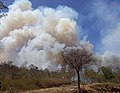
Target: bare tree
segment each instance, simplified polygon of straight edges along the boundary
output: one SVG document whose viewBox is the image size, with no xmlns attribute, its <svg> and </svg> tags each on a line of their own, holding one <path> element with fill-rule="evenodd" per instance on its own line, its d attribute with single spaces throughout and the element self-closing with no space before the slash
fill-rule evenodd
<svg viewBox="0 0 120 93">
<path fill-rule="evenodd" d="M 3 5 L 3 1 L 0 0 L 0 10 L 7 9 L 9 8 L 4 4 Z M 0 18 L 8 15 L 6 14 L 2 13 L 4 14 L 0 14 Z"/>
<path fill-rule="evenodd" d="M 2 1 L 0 0 L 0 9 L 8 9 L 8 7 L 4 5 Z"/>
<path fill-rule="evenodd" d="M 80 76 L 80 69 L 82 69 L 82 68 L 85 64 L 89 64 L 91 62 L 95 61 L 94 55 L 93 55 L 92 51 L 83 47 L 66 47 L 63 52 L 63 56 L 65 63 L 66 63 L 74 69 L 76 70 L 78 78 L 78 87 L 79 93 L 80 93 L 81 89 L 80 88 L 80 81 L 81 83 Z"/>
</svg>

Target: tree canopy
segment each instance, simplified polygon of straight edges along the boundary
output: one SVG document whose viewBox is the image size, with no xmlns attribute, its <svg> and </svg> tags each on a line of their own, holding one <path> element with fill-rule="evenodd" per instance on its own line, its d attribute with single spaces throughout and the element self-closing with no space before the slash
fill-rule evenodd
<svg viewBox="0 0 120 93">
<path fill-rule="evenodd" d="M 79 93 L 81 92 L 80 85 L 80 80 L 81 82 L 80 77 L 80 71 L 78 70 L 82 69 L 82 68 L 85 64 L 89 64 L 91 62 L 95 61 L 95 58 L 93 53 L 91 49 L 83 47 L 84 46 L 80 46 L 78 47 L 66 47 L 63 52 L 64 63 L 65 62 L 66 63 L 71 67 L 76 70 L 78 78 L 78 87 Z"/>
</svg>

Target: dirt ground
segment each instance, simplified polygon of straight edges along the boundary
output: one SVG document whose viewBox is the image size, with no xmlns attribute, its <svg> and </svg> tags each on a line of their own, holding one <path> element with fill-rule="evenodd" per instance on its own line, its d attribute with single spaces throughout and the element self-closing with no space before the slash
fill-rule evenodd
<svg viewBox="0 0 120 93">
<path fill-rule="evenodd" d="M 93 84 L 81 85 L 81 89 L 84 91 L 80 93 L 120 93 L 120 84 L 106 83 L 91 83 Z M 7 92 L 1 92 L 4 93 L 78 93 L 77 86 L 73 85 L 64 85 L 64 86 L 49 88 L 42 89 L 30 91 L 20 92 L 16 91 L 18 92 L 13 91 L 9 92 L 11 91 Z"/>
<path fill-rule="evenodd" d="M 81 93 L 120 93 L 120 84 L 106 83 L 91 83 L 93 84 L 81 85 L 82 90 L 83 90 L 85 91 Z M 50 88 L 43 89 L 31 91 L 23 92 L 21 93 L 77 93 L 77 86 L 70 85 L 68 86 L 67 84 L 66 86 L 62 86 L 58 87 Z"/>
<path fill-rule="evenodd" d="M 61 86 L 59 87 L 49 88 L 37 90 L 31 91 L 27 92 L 29 91 L 25 92 L 21 92 L 24 93 L 68 93 L 76 88 L 76 86 Z"/>
</svg>

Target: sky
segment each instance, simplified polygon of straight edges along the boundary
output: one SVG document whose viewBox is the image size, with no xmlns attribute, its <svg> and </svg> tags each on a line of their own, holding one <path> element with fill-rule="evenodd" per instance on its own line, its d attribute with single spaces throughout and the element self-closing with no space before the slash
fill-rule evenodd
<svg viewBox="0 0 120 93">
<path fill-rule="evenodd" d="M 81 41 L 89 41 L 94 47 L 94 52 L 102 55 L 102 57 L 101 57 L 103 61 L 111 61 L 112 64 L 115 61 L 117 61 L 117 63 L 120 63 L 120 47 L 119 49 L 120 43 L 120 0 L 75 0 L 77 1 L 73 0 L 29 0 L 32 4 L 32 6 L 33 10 L 38 9 L 41 7 L 45 7 L 45 8 L 49 7 L 56 10 L 57 12 L 59 9 L 57 8 L 61 6 L 64 8 L 59 11 L 63 11 L 62 12 L 66 11 L 65 15 L 67 13 L 72 15 L 67 15 L 68 18 L 70 18 L 73 16 L 75 17 L 71 19 L 74 19 L 77 23 L 77 34 Z M 4 4 L 8 6 L 12 4 L 15 0 L 6 0 L 4 2 Z M 66 6 L 68 11 L 64 10 L 65 5 Z M 65 14 L 61 15 L 59 16 L 64 16 L 64 15 Z M 22 1 L 20 0 L 16 0 L 17 1 Z M 71 14 L 72 13 L 74 14 Z M 76 17 L 78 18 L 75 18 Z"/>
<path fill-rule="evenodd" d="M 77 11 L 78 13 L 78 17 L 77 21 L 80 34 L 79 35 L 80 38 L 82 39 L 86 39 L 90 41 L 94 46 L 94 50 L 97 51 L 101 52 L 101 53 L 105 51 L 103 50 L 115 48 L 115 53 L 119 47 L 120 44 L 119 43 L 118 45 L 119 41 L 117 37 L 120 37 L 120 35 L 114 36 L 115 40 L 112 40 L 113 45 L 115 42 L 115 46 L 114 46 L 110 44 L 109 45 L 103 44 L 105 43 L 104 38 L 109 38 L 110 34 L 115 31 L 110 31 L 113 29 L 117 29 L 116 27 L 119 22 L 118 21 L 120 20 L 119 16 L 120 8 L 120 1 L 118 0 L 79 0 L 75 1 L 71 0 L 37 0 L 29 0 L 32 2 L 32 6 L 34 9 L 39 7 L 40 6 L 45 6 L 53 8 L 56 8 L 61 5 L 70 7 Z M 8 0 L 3 2 L 6 4 L 7 5 L 12 4 L 14 0 Z M 111 46 L 110 48 L 107 46 Z M 120 30 L 119 33 L 117 34 L 120 34 Z M 111 37 L 112 39 L 112 36 Z"/>
</svg>

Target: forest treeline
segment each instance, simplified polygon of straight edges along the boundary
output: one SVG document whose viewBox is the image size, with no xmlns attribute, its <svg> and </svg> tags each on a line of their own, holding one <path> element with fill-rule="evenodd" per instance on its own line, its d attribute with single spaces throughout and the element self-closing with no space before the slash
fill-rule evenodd
<svg viewBox="0 0 120 93">
<path fill-rule="evenodd" d="M 2 84 L 2 89 L 3 91 L 12 89 L 13 90 L 30 90 L 44 88 L 58 86 L 67 84 L 71 84 L 76 81 L 76 76 L 75 71 L 67 66 L 64 65 L 60 70 L 55 71 L 51 71 L 47 69 L 41 70 L 43 69 L 38 69 L 38 67 L 37 67 L 32 64 L 28 67 L 23 67 L 25 66 L 19 67 L 15 66 L 12 61 L 7 61 L 9 62 L 2 62 L 0 65 L 0 81 Z M 114 69 L 114 70 L 109 67 L 100 67 L 97 72 L 89 68 L 84 68 L 83 75 L 85 76 L 82 78 L 89 81 L 87 82 L 82 81 L 82 83 L 100 83 L 105 82 L 120 83 L 120 69 L 118 68 Z"/>
</svg>

